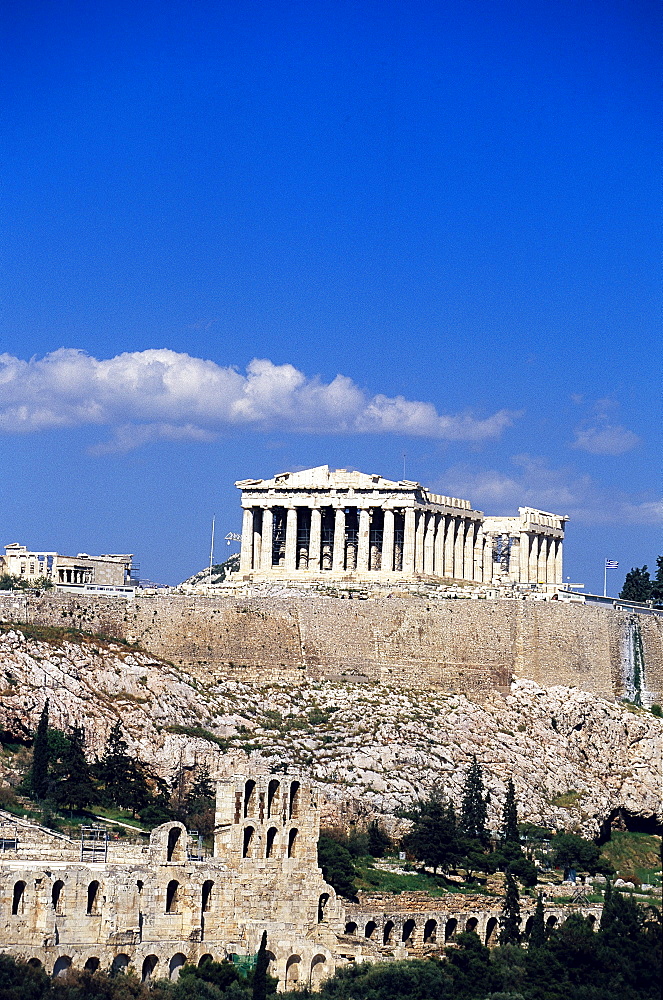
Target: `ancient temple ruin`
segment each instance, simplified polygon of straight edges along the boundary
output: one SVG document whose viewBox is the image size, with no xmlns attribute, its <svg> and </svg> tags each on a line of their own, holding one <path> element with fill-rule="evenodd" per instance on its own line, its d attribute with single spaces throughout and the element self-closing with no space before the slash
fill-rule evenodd
<svg viewBox="0 0 663 1000">
<path fill-rule="evenodd" d="M 414 480 L 391 481 L 377 475 L 322 466 L 299 472 L 285 472 L 267 480 L 243 480 L 236 483 L 242 494 L 243 520 L 239 578 L 247 580 L 311 580 L 393 584 L 402 581 L 442 582 L 453 581 L 480 584 L 503 582 L 552 585 L 562 583 L 562 549 L 566 517 L 522 506 L 517 517 L 487 517 L 467 500 L 433 493 Z"/>
</svg>

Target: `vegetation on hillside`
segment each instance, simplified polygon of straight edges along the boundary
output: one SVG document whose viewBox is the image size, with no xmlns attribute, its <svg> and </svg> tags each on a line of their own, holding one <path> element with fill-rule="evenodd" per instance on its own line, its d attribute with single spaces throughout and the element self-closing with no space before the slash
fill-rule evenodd
<svg viewBox="0 0 663 1000">
<path fill-rule="evenodd" d="M 632 568 L 626 575 L 622 589 L 619 595 L 620 599 L 643 603 L 653 601 L 656 606 L 663 606 L 663 556 L 658 556 L 656 561 L 657 567 L 656 574 L 653 581 L 650 577 L 647 565 Z"/>
</svg>

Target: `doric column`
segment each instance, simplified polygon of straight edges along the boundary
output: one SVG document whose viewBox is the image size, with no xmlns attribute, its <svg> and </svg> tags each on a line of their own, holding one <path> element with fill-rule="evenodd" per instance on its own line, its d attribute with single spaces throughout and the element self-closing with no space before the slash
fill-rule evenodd
<svg viewBox="0 0 663 1000">
<path fill-rule="evenodd" d="M 457 520 L 455 540 L 454 563 L 454 577 L 457 579 L 463 579 L 464 573 L 464 554 L 465 532 L 465 518 L 458 516 Z"/>
<path fill-rule="evenodd" d="M 563 584 L 563 566 L 562 562 L 563 542 L 561 538 L 556 539 L 555 556 L 555 578 L 554 582 L 558 584 Z"/>
<path fill-rule="evenodd" d="M 444 553 L 445 519 L 444 515 L 435 514 L 435 535 L 434 544 L 433 573 L 439 577 L 443 577 Z"/>
<path fill-rule="evenodd" d="M 453 578 L 454 549 L 455 539 L 455 518 L 451 515 L 446 514 L 444 520 L 445 520 L 444 561 L 444 570 L 443 575 L 448 578 Z"/>
<path fill-rule="evenodd" d="M 253 519 L 253 545 L 252 568 L 258 570 L 261 565 L 262 525 L 261 520 L 262 512 L 260 508 L 254 508 Z"/>
<path fill-rule="evenodd" d="M 308 559 L 308 569 L 316 572 L 320 571 L 321 549 L 321 512 L 320 508 L 312 507 L 311 514 Z"/>
<path fill-rule="evenodd" d="M 415 510 L 411 507 L 407 507 L 404 513 L 404 532 L 403 555 L 403 574 L 413 575 L 415 570 Z"/>
<path fill-rule="evenodd" d="M 483 538 L 483 551 L 482 555 L 483 569 L 483 582 L 490 584 L 492 581 L 493 568 L 492 553 L 492 537 L 484 535 Z"/>
<path fill-rule="evenodd" d="M 240 573 L 245 573 L 250 572 L 252 565 L 253 541 L 253 512 L 252 508 L 244 508 L 240 556 Z"/>
<path fill-rule="evenodd" d="M 474 522 L 474 580 L 477 582 L 483 582 L 483 534 L 479 521 Z"/>
<path fill-rule="evenodd" d="M 286 531 L 285 548 L 285 571 L 290 572 L 296 570 L 296 554 L 297 532 L 297 507 L 289 507 L 287 510 Z"/>
<path fill-rule="evenodd" d="M 370 516 L 370 511 L 361 507 L 358 512 L 359 516 L 357 563 L 357 572 L 363 573 L 368 571 L 369 565 Z"/>
<path fill-rule="evenodd" d="M 425 512 L 425 523 L 423 553 L 423 563 L 422 570 L 428 575 L 433 575 L 434 557 L 435 527 L 435 513 L 431 511 Z"/>
<path fill-rule="evenodd" d="M 394 564 L 394 510 L 384 509 L 384 515 L 383 536 L 381 562 L 381 571 L 392 572 Z"/>
<path fill-rule="evenodd" d="M 519 562 L 520 572 L 519 579 L 522 584 L 529 581 L 529 562 L 530 536 L 526 531 L 520 531 L 520 547 Z"/>
<path fill-rule="evenodd" d="M 528 582 L 535 583 L 538 581 L 538 558 L 540 541 L 540 537 L 536 534 L 532 532 L 530 535 L 530 547 L 528 573 Z"/>
<path fill-rule="evenodd" d="M 427 512 L 423 510 L 419 510 L 416 515 L 415 544 L 415 572 L 424 572 L 424 551 L 425 531 Z"/>
<path fill-rule="evenodd" d="M 465 526 L 464 563 L 464 579 L 471 581 L 474 579 L 474 521 L 471 519 L 466 519 Z"/>
<path fill-rule="evenodd" d="M 549 557 L 552 539 L 548 536 L 543 536 L 540 560 L 540 580 L 545 583 L 552 582 L 548 574 L 550 564 Z"/>
<path fill-rule="evenodd" d="M 336 572 L 343 572 L 345 563 L 345 512 L 344 508 L 336 508 L 335 513 L 334 541 L 333 546 L 333 557 L 332 570 Z"/>
<path fill-rule="evenodd" d="M 268 507 L 263 510 L 262 529 L 261 554 L 261 570 L 269 570 L 272 568 L 273 550 L 273 512 L 271 507 Z"/>
</svg>

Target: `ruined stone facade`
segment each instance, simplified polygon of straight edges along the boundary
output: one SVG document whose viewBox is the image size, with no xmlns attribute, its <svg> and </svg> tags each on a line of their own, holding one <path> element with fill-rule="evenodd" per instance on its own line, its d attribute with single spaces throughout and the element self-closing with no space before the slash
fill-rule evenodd
<svg viewBox="0 0 663 1000">
<path fill-rule="evenodd" d="M 269 480 L 245 480 L 235 483 L 242 493 L 243 518 L 239 578 L 250 580 L 310 580 L 396 583 L 403 580 L 453 580 L 487 584 L 497 580 L 550 585 L 562 583 L 562 547 L 566 517 L 521 507 L 517 518 L 487 518 L 466 500 L 434 494 L 412 480 L 395 482 L 373 475 L 322 466 L 300 472 L 280 474 Z"/>
<path fill-rule="evenodd" d="M 60 587 L 82 587 L 90 585 L 113 587 L 122 587 L 132 583 L 132 554 L 90 556 L 85 553 L 79 553 L 76 557 L 64 556 L 52 551 L 32 551 L 17 542 L 5 546 L 5 554 L 0 556 L 0 572 L 18 577 L 23 582 L 32 583 L 39 579 L 45 579 Z"/>
</svg>

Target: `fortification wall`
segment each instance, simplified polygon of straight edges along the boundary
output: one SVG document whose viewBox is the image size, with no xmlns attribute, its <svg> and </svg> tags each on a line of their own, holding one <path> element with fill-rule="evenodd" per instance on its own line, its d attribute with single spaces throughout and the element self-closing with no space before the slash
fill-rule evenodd
<svg viewBox="0 0 663 1000">
<path fill-rule="evenodd" d="M 194 597 L 190 596 L 138 597 L 132 601 L 56 593 L 38 597 L 8 594 L 0 597 L 0 618 L 44 625 L 68 626 L 141 643 L 148 650 L 192 671 L 203 683 L 230 677 L 255 683 L 268 683 L 276 679 L 298 685 L 305 679 L 328 679 L 385 683 L 397 687 L 465 692 L 474 695 L 507 688 L 513 676 L 530 678 L 542 685 L 573 685 L 607 698 L 633 696 L 638 684 L 645 704 L 661 700 L 663 693 L 663 619 L 599 606 L 508 600 L 449 600 L 392 597 L 352 600 L 317 596 L 269 598 Z"/>
</svg>

